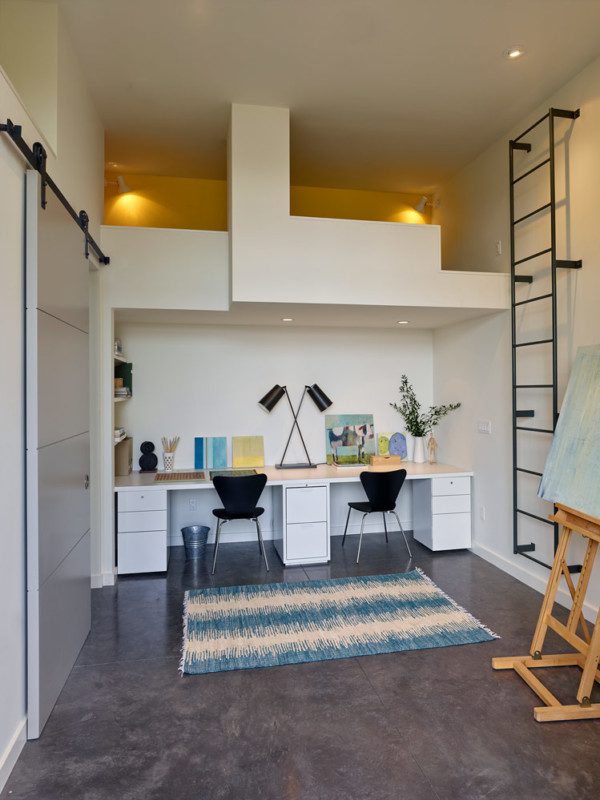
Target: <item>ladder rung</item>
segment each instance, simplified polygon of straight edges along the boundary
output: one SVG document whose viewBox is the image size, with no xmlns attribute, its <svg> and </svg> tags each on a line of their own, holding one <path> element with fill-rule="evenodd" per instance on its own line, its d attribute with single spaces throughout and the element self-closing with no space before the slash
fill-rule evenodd
<svg viewBox="0 0 600 800">
<path fill-rule="evenodd" d="M 516 266 L 527 261 L 534 259 L 538 257 L 547 253 L 551 252 L 552 248 L 551 247 L 544 249 L 524 258 L 515 261 L 513 265 Z"/>
<path fill-rule="evenodd" d="M 547 113 L 535 122 L 522 133 L 511 142 L 513 145 L 521 139 L 528 133 L 548 118 L 551 112 L 547 112 Z"/>
<path fill-rule="evenodd" d="M 554 435 L 554 430 L 550 429 L 544 429 L 533 427 L 520 426 L 516 426 L 516 430 L 529 431 L 533 432 L 537 432 Z"/>
<path fill-rule="evenodd" d="M 545 299 L 552 297 L 552 293 L 548 293 L 543 295 L 537 296 L 526 300 L 515 302 L 515 307 Z"/>
<path fill-rule="evenodd" d="M 515 416 L 518 417 L 523 418 L 525 417 L 530 418 L 535 416 L 535 411 L 533 410 L 516 410 L 515 412 Z"/>
<path fill-rule="evenodd" d="M 512 224 L 516 225 L 533 216 L 541 212 L 542 211 L 551 207 L 551 203 L 549 202 L 530 212 L 515 220 Z"/>
<path fill-rule="evenodd" d="M 536 471 L 524 468 L 515 467 L 515 470 L 521 472 L 533 475 L 535 476 L 542 477 L 543 473 Z"/>
<path fill-rule="evenodd" d="M 548 339 L 538 340 L 519 343 L 514 344 L 513 347 L 520 347 L 536 345 L 553 342 L 553 337 Z"/>
<path fill-rule="evenodd" d="M 521 389 L 542 388 L 554 388 L 553 384 L 517 384 L 513 387 L 516 389 Z"/>
<path fill-rule="evenodd" d="M 519 513 L 535 519 L 549 525 L 555 525 L 552 521 L 548 519 L 524 510 L 518 508 L 515 510 Z"/>
<path fill-rule="evenodd" d="M 555 268 L 565 268 L 578 269 L 582 268 L 582 259 L 578 260 L 555 260 Z"/>
<path fill-rule="evenodd" d="M 515 276 L 513 280 L 517 283 L 526 283 L 531 284 L 533 281 L 533 276 Z"/>
<path fill-rule="evenodd" d="M 550 158 L 546 158 L 538 164 L 527 171 L 513 180 L 512 183 L 513 185 L 517 183 L 523 179 L 539 169 L 550 162 Z"/>
</svg>

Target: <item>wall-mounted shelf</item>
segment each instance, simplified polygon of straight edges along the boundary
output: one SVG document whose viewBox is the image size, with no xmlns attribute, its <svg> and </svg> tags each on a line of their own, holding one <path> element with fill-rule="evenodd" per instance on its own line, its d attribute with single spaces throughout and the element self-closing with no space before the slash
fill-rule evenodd
<svg viewBox="0 0 600 800">
<path fill-rule="evenodd" d="M 117 403 L 123 402 L 127 400 L 131 399 L 131 396 L 127 396 L 129 397 L 114 397 L 114 402 Z"/>
<path fill-rule="evenodd" d="M 125 356 L 116 354 L 117 353 L 113 353 L 113 358 L 116 363 L 127 363 L 127 359 Z"/>
</svg>

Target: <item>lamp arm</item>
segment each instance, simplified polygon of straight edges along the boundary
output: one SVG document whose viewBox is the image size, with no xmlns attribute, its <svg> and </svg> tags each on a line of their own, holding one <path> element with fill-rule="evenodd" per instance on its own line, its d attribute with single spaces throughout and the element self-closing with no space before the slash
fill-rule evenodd
<svg viewBox="0 0 600 800">
<path fill-rule="evenodd" d="M 298 422 L 298 417 L 308 387 L 305 386 L 296 412 L 294 409 L 286 387 L 284 387 L 287 399 L 294 419 L 282 457 L 280 463 L 283 464 L 285 459 L 286 454 L 290 444 L 294 429 L 296 426 L 307 458 L 308 465 L 312 463 Z"/>
</svg>

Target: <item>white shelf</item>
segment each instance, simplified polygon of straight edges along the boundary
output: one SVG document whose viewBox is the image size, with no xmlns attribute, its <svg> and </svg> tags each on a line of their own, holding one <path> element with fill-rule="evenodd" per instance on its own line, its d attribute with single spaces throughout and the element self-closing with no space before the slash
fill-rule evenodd
<svg viewBox="0 0 600 800">
<path fill-rule="evenodd" d="M 122 355 L 118 355 L 114 353 L 113 354 L 113 358 L 115 362 L 122 363 L 128 363 L 127 359 L 126 357 Z"/>
<path fill-rule="evenodd" d="M 118 397 L 116 396 L 113 398 L 115 403 L 119 403 L 131 399 L 131 396 L 123 397 Z"/>
</svg>

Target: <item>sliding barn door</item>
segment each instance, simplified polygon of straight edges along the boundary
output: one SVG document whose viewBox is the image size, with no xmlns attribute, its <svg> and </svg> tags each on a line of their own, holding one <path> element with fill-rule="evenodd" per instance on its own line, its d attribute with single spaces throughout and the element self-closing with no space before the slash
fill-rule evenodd
<svg viewBox="0 0 600 800">
<path fill-rule="evenodd" d="M 27 555 L 28 661 L 28 738 L 38 738 L 90 629 L 90 599 L 89 422 L 89 267 L 84 255 L 84 236 L 52 191 L 47 190 L 47 208 L 40 208 L 40 174 L 32 171 L 26 174 L 26 349 Z"/>
</svg>

